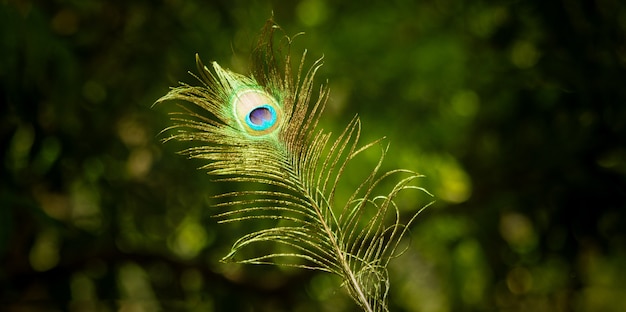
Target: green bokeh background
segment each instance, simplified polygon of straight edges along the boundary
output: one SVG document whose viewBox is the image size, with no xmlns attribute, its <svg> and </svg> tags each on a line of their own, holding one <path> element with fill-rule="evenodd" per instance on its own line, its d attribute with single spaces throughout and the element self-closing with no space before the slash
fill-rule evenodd
<svg viewBox="0 0 626 312">
<path fill-rule="evenodd" d="M 330 83 L 331 98 L 322 124 L 336 133 L 357 113 L 363 122 L 363 143 L 386 135 L 391 144 L 384 168 L 407 168 L 427 175 L 421 182 L 438 200 L 412 225 L 408 251 L 391 263 L 390 311 L 622 311 L 626 303 L 626 4 L 616 0 L 588 1 L 312 1 L 7 1 L 0 3 L 0 311 L 358 311 L 335 277 L 302 270 L 219 263 L 235 239 L 245 233 L 247 225 L 217 225 L 211 196 L 220 192 L 220 186 L 197 168 L 203 164 L 175 154 L 187 145 L 176 143 L 161 144 L 159 131 L 171 124 L 166 114 L 177 108 L 171 104 L 150 106 L 179 81 L 194 82 L 186 71 L 195 69 L 194 54 L 242 73 L 249 73 L 249 54 L 263 25 L 272 14 L 287 34 L 307 33 L 296 39 L 292 50 L 297 57 L 306 47 L 310 62 L 324 55 L 324 64 L 317 81 Z M 402 201 L 403 212 L 415 211 L 429 199 L 413 196 Z M 375 155 L 361 165 L 376 163 Z"/>
</svg>

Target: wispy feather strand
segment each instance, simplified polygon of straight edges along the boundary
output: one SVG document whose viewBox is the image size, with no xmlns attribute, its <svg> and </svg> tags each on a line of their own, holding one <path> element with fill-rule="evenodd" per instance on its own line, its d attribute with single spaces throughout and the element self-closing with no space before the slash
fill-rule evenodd
<svg viewBox="0 0 626 312">
<path fill-rule="evenodd" d="M 238 239 L 223 260 L 255 264 L 279 264 L 324 271 L 339 275 L 352 298 L 365 311 L 388 311 L 386 300 L 389 288 L 387 266 L 390 260 L 398 254 L 398 244 L 415 218 L 425 207 L 420 209 L 404 224 L 400 223 L 400 212 L 393 199 L 401 191 L 412 189 L 427 193 L 424 189 L 413 184 L 421 175 L 411 171 L 400 169 L 378 174 L 388 147 L 379 140 L 358 148 L 361 126 L 359 119 L 355 116 L 335 140 L 331 142 L 331 134 L 318 128 L 318 122 L 328 99 L 328 87 L 321 86 L 315 100 L 312 100 L 315 74 L 322 64 L 320 58 L 304 73 L 305 50 L 294 77 L 289 50 L 291 39 L 285 36 L 287 50 L 281 64 L 276 57 L 282 55 L 274 50 L 274 31 L 279 28 L 269 20 L 253 58 L 254 69 L 251 78 L 223 69 L 214 61 L 212 72 L 196 55 L 201 86 L 182 84 L 161 98 L 159 102 L 173 100 L 189 102 L 209 113 L 208 117 L 186 108 L 172 119 L 178 123 L 167 129 L 172 134 L 167 140 L 195 141 L 202 144 L 183 151 L 191 157 L 207 160 L 207 164 L 203 167 L 219 181 L 255 183 L 270 186 L 267 190 L 252 189 L 229 192 L 215 197 L 222 202 L 216 205 L 226 211 L 215 216 L 222 222 L 241 222 L 262 219 L 279 220 L 276 226 L 252 231 Z M 381 146 L 381 156 L 372 171 L 343 204 L 336 203 L 335 195 L 348 163 L 358 155 L 375 146 Z M 244 132 L 245 124 L 236 113 L 240 105 L 249 104 L 243 100 L 246 95 L 253 99 L 264 99 L 270 106 L 275 100 L 276 108 L 262 108 L 259 114 L 274 110 L 277 124 L 265 132 Z M 288 252 L 272 252 L 237 260 L 241 250 L 251 245 L 272 242 L 288 247 Z M 379 195 L 374 193 L 384 181 L 399 174 L 403 176 L 387 194 Z M 289 263 L 279 259 L 293 259 Z"/>
</svg>

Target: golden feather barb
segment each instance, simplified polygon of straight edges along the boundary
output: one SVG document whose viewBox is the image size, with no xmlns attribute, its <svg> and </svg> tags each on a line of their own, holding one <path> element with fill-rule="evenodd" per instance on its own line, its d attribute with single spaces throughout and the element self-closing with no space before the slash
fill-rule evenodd
<svg viewBox="0 0 626 312">
<path fill-rule="evenodd" d="M 382 146 L 379 161 L 368 176 L 343 203 L 336 203 L 335 194 L 348 162 L 364 151 L 380 143 L 381 139 L 359 148 L 360 122 L 356 115 L 336 140 L 331 141 L 331 134 L 316 127 L 328 98 L 328 87 L 321 86 L 316 100 L 312 102 L 313 80 L 322 63 L 320 58 L 304 73 L 305 50 L 294 76 L 289 50 L 291 39 L 285 36 L 287 52 L 280 63 L 272 41 L 277 26 L 269 20 L 253 57 L 254 69 L 251 77 L 236 74 L 213 63 L 213 72 L 196 57 L 202 86 L 181 85 L 157 101 L 180 100 L 194 104 L 211 115 L 185 110 L 182 117 L 175 117 L 176 125 L 167 129 L 175 132 L 168 139 L 201 142 L 200 146 L 184 150 L 190 157 L 203 159 L 209 162 L 202 168 L 217 176 L 217 181 L 246 182 L 269 186 L 270 190 L 251 189 L 244 191 L 235 191 L 215 196 L 222 201 L 218 206 L 227 210 L 216 216 L 223 222 L 240 222 L 245 220 L 276 219 L 276 225 L 249 232 L 234 243 L 231 252 L 222 260 L 256 264 L 278 264 L 331 272 L 342 277 L 349 294 L 366 311 L 387 311 L 386 299 L 389 287 L 387 269 L 388 261 L 397 255 L 397 247 L 408 227 L 425 207 L 416 212 L 405 224 L 400 224 L 400 212 L 393 199 L 400 191 L 411 189 L 428 192 L 412 184 L 421 175 L 405 169 L 378 174 L 388 146 Z M 236 260 L 235 256 L 249 245 L 272 243 L 286 247 L 278 251 Z M 380 184 L 393 176 L 401 176 L 386 195 L 374 195 Z"/>
</svg>

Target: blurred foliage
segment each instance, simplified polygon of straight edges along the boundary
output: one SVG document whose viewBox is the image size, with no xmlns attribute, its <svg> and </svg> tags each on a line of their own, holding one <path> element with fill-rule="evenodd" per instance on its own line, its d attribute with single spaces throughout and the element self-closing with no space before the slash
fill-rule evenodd
<svg viewBox="0 0 626 312">
<path fill-rule="evenodd" d="M 340 130 L 356 112 L 362 117 L 364 142 L 386 135 L 392 143 L 385 167 L 412 169 L 428 175 L 422 182 L 439 200 L 414 223 L 407 252 L 391 263 L 391 311 L 620 311 L 626 304 L 626 56 L 626 4 L 616 0 L 588 1 L 373 1 L 212 1 L 4 1 L 0 5 L 0 163 L 0 308 L 7 311 L 173 311 L 352 311 L 356 308 L 332 276 L 302 270 L 218 263 L 244 225 L 216 225 L 212 197 L 221 187 L 196 168 L 203 164 L 174 154 L 185 146 L 179 143 L 160 144 L 160 131 L 170 124 L 167 114 L 175 105 L 150 106 L 179 81 L 194 82 L 186 71 L 195 69 L 194 52 L 239 72 L 248 73 L 249 53 L 265 20 L 272 15 L 289 35 L 304 31 L 292 47 L 295 55 L 308 48 L 310 61 L 324 55 L 325 65 L 317 78 L 330 83 L 331 96 L 324 127 Z M 401 202 L 407 211 L 420 207 L 413 197 Z"/>
</svg>

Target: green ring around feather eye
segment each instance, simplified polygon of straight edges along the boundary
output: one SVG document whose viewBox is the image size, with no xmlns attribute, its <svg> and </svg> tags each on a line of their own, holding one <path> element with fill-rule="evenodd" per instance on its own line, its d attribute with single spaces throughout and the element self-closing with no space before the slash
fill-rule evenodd
<svg viewBox="0 0 626 312">
<path fill-rule="evenodd" d="M 275 124 L 277 120 L 277 115 L 275 110 L 272 106 L 267 104 L 264 104 L 256 107 L 247 114 L 245 119 L 246 123 L 252 130 L 261 131 L 267 130 Z"/>
<path fill-rule="evenodd" d="M 281 122 L 282 114 L 281 108 L 274 97 L 262 89 L 251 86 L 243 88 L 239 88 L 234 91 L 230 99 L 235 119 L 245 133 L 252 136 L 264 136 L 274 132 Z"/>
</svg>

